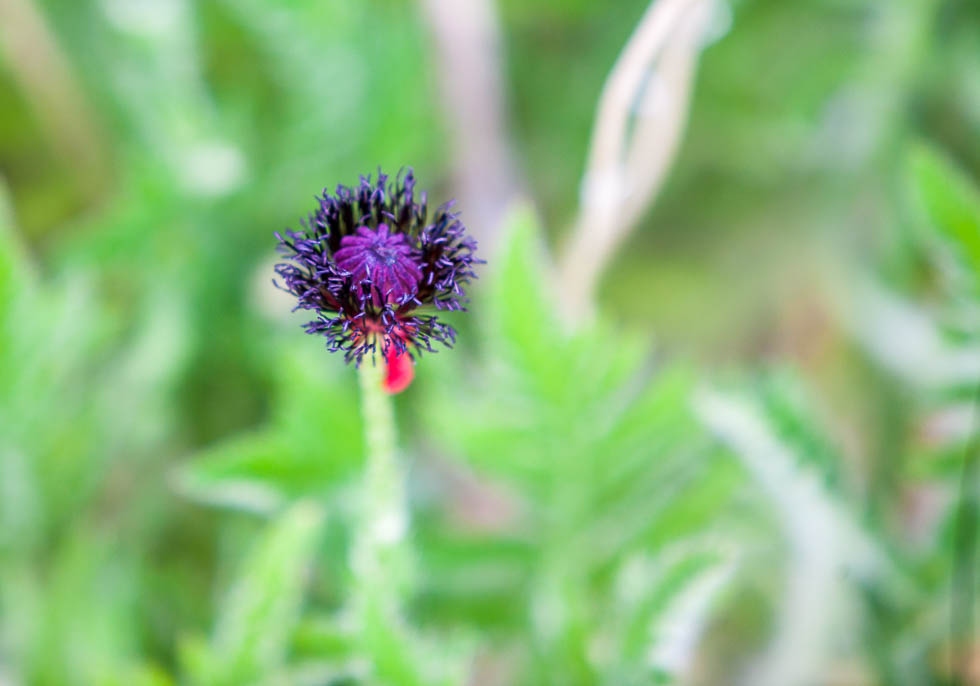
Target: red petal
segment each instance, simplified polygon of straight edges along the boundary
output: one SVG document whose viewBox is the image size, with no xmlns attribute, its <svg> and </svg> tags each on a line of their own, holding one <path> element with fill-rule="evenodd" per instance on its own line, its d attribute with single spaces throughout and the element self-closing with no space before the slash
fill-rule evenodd
<svg viewBox="0 0 980 686">
<path fill-rule="evenodd" d="M 398 353 L 392 350 L 385 355 L 386 369 L 385 378 L 383 382 L 383 389 L 390 394 L 395 394 L 405 390 L 414 378 L 414 365 L 410 357 L 407 353 Z"/>
</svg>

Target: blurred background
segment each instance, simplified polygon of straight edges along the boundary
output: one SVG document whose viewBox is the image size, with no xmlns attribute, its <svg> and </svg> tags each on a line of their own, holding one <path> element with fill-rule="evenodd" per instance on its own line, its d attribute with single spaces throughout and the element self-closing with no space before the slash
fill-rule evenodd
<svg viewBox="0 0 980 686">
<path fill-rule="evenodd" d="M 980 684 L 980 646 L 974 635 L 978 471 L 975 465 L 980 348 L 980 4 L 971 0 L 215 0 L 0 0 L 0 685 L 632 685 L 873 686 Z M 394 399 L 411 513 L 405 569 L 392 576 L 400 609 L 384 627 L 356 621 L 361 578 L 349 570 L 364 449 L 355 371 L 303 333 L 289 297 L 273 288 L 274 231 L 297 226 L 323 189 L 411 165 L 434 205 L 455 198 L 486 259 L 469 314 L 457 316 L 459 347 L 420 360 L 414 385 Z"/>
</svg>

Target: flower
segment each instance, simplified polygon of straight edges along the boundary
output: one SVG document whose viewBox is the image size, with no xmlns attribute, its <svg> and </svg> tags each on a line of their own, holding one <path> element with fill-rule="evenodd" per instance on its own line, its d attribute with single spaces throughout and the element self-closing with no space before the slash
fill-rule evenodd
<svg viewBox="0 0 980 686">
<path fill-rule="evenodd" d="M 301 230 L 275 233 L 284 262 L 274 268 L 283 283 L 273 282 L 299 299 L 295 309 L 312 310 L 317 317 L 304 325 L 307 333 L 325 336 L 328 350 L 343 352 L 347 361 L 357 363 L 379 351 L 388 365 L 389 375 L 396 366 L 398 381 L 391 386 L 402 388 L 412 379 L 411 363 L 423 349 L 435 353 L 434 342 L 450 347 L 455 340 L 456 330 L 438 319 L 433 310 L 465 310 L 465 287 L 476 275 L 472 268 L 483 261 L 475 257 L 476 246 L 449 202 L 435 210 L 430 222 L 425 192 L 416 197 L 414 173 L 409 169 L 392 181 L 380 171 L 376 181 L 365 175 L 354 189 L 339 185 L 333 195 L 324 190 L 313 213 L 301 225 Z"/>
</svg>

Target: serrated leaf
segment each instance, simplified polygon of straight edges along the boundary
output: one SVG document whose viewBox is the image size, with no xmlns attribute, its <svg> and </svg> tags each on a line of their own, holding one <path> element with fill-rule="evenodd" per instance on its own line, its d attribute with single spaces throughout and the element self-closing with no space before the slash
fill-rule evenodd
<svg viewBox="0 0 980 686">
<path fill-rule="evenodd" d="M 283 668 L 291 639 L 300 615 L 306 582 L 313 563 L 323 516 L 321 508 L 312 502 L 303 501 L 293 506 L 272 523 L 246 559 L 220 607 L 211 649 L 217 683 L 230 686 L 258 681 Z"/>
<path fill-rule="evenodd" d="M 696 411 L 701 420 L 720 440 L 727 444 L 770 499 L 790 537 L 800 536 L 793 543 L 800 546 L 807 545 L 805 531 L 816 526 L 835 532 L 836 543 L 846 547 L 848 562 L 859 573 L 867 574 L 878 569 L 885 561 L 863 527 L 838 496 L 829 490 L 814 461 L 802 458 L 776 436 L 765 414 L 754 407 L 750 402 L 715 391 L 701 390 L 695 398 Z"/>
<path fill-rule="evenodd" d="M 556 303 L 548 297 L 549 288 L 546 276 L 550 267 L 546 261 L 540 229 L 532 208 L 523 205 L 512 208 L 505 225 L 501 249 L 496 261 L 491 292 L 492 334 L 499 339 L 502 353 L 531 383 L 530 389 L 548 399 L 561 399 L 570 381 L 567 371 L 567 361 L 562 353 L 565 338 L 556 315 Z"/>
<path fill-rule="evenodd" d="M 926 208 L 934 225 L 952 244 L 971 271 L 975 285 L 980 286 L 980 195 L 967 176 L 950 161 L 931 148 L 921 145 L 913 149 L 910 159 L 912 171 Z"/>
<path fill-rule="evenodd" d="M 340 361 L 324 354 L 319 348 L 299 345 L 289 348 L 277 361 L 279 376 L 272 416 L 267 426 L 255 432 L 234 436 L 200 452 L 175 473 L 176 487 L 187 496 L 206 503 L 265 513 L 273 511 L 283 503 L 302 497 L 320 497 L 351 475 L 362 459 L 363 446 L 359 406 L 353 385 L 342 374 L 346 371 Z"/>
<path fill-rule="evenodd" d="M 689 539 L 683 543 L 677 543 L 653 556 L 637 555 L 628 559 L 621 569 L 617 579 L 617 606 L 622 613 L 621 626 L 617 635 L 617 660 L 625 673 L 618 676 L 628 683 L 641 682 L 656 675 L 664 684 L 685 675 L 693 660 L 698 641 L 703 631 L 715 597 L 733 571 L 730 556 L 717 541 Z"/>
<path fill-rule="evenodd" d="M 698 393 L 695 400 L 696 411 L 706 427 L 731 449 L 768 498 L 791 552 L 787 572 L 792 579 L 781 604 L 780 628 L 752 675 L 755 683 L 776 685 L 804 682 L 823 669 L 833 642 L 840 610 L 850 599 L 846 596 L 852 589 L 841 581 L 849 573 L 868 582 L 892 571 L 888 558 L 843 501 L 829 490 L 814 461 L 805 460 L 776 436 L 766 416 L 751 403 L 732 395 L 708 390 Z"/>
<path fill-rule="evenodd" d="M 678 581 L 671 596 L 651 623 L 651 639 L 647 646 L 647 658 L 652 666 L 659 671 L 679 678 L 688 673 L 694 660 L 698 642 L 703 633 L 710 618 L 716 598 L 733 574 L 733 564 L 724 560 L 715 562 L 710 562 L 685 570 L 687 577 Z"/>
</svg>

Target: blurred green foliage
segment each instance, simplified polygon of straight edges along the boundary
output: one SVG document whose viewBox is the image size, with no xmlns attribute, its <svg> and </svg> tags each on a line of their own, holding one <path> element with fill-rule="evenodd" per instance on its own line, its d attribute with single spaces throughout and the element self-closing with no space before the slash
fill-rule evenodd
<svg viewBox="0 0 980 686">
<path fill-rule="evenodd" d="M 403 0 L 344 2 L 237 0 L 16 0 L 44 20 L 15 27 L 31 51 L 17 51 L 6 30 L 0 82 L 0 684 L 78 685 L 575 684 L 736 683 L 779 662 L 766 650 L 793 634 L 794 578 L 833 592 L 820 616 L 801 615 L 836 643 L 812 658 L 820 684 L 969 684 L 944 657 L 978 647 L 949 632 L 950 593 L 962 591 L 957 519 L 973 497 L 961 474 L 974 430 L 970 404 L 980 373 L 976 286 L 980 277 L 980 99 L 980 8 L 968 0 L 737 0 L 702 59 L 686 141 L 666 189 L 604 281 L 600 322 L 585 330 L 567 330 L 549 293 L 547 253 L 576 213 L 577 186 L 601 84 L 646 2 L 500 1 L 513 135 L 537 210 L 515 207 L 461 330 L 460 350 L 423 359 L 414 386 L 396 401 L 412 504 L 411 583 L 399 589 L 400 623 L 357 632 L 351 603 L 359 586 L 348 565 L 364 449 L 355 374 L 302 333 L 288 301 L 271 287 L 272 231 L 296 223 L 320 188 L 411 163 L 434 200 L 451 195 L 436 53 L 418 6 Z"/>
</svg>

